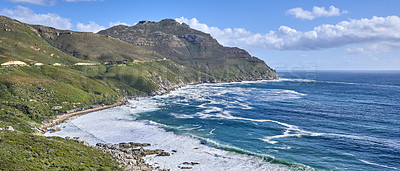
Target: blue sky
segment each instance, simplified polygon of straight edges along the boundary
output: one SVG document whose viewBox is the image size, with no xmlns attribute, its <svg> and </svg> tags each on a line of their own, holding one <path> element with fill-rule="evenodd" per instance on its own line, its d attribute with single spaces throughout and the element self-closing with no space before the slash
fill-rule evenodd
<svg viewBox="0 0 400 171">
<path fill-rule="evenodd" d="M 27 23 L 47 25 L 61 29 L 96 32 L 116 24 L 133 25 L 139 21 L 144 20 L 158 21 L 165 18 L 171 18 L 188 24 L 193 28 L 210 33 L 221 43 L 228 46 L 237 46 L 248 50 L 251 54 L 264 60 L 273 68 L 280 70 L 305 69 L 316 70 L 400 70 L 400 0 L 387 0 L 383 1 L 369 0 L 284 0 L 277 1 L 255 0 L 246 1 L 242 0 L 197 1 L 193 0 L 167 1 L 163 0 L 155 1 L 91 0 L 0 0 L 0 15 L 5 15 Z"/>
</svg>

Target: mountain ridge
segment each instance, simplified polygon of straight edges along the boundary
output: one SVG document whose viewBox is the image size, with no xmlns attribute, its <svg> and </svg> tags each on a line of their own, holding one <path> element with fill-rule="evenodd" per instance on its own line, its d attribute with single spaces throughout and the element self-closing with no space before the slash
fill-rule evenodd
<svg viewBox="0 0 400 171">
<path fill-rule="evenodd" d="M 220 72 L 225 73 L 224 77 L 240 80 L 241 73 L 251 73 L 251 77 L 257 77 L 257 79 L 269 79 L 278 78 L 275 71 L 270 68 L 264 61 L 252 56 L 245 50 L 235 47 L 225 47 L 222 45 L 209 34 L 191 28 L 186 24 L 180 23 L 172 19 L 165 19 L 158 22 L 146 21 L 141 21 L 137 24 L 133 26 L 125 26 L 121 25 L 112 27 L 98 32 L 98 34 L 114 37 L 134 45 L 142 47 L 146 49 L 153 50 L 179 64 L 196 69 L 203 72 L 208 73 L 220 79 L 224 80 L 223 76 L 212 74 Z M 268 75 L 273 77 L 264 77 Z M 260 74 L 255 73 L 261 71 Z M 235 76 L 230 76 L 232 74 Z"/>
</svg>

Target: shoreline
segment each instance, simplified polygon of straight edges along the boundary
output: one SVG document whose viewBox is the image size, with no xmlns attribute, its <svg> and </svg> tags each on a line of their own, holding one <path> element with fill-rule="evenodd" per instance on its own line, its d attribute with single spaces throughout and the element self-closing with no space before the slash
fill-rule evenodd
<svg viewBox="0 0 400 171">
<path fill-rule="evenodd" d="M 207 162 L 202 160 L 191 160 L 189 158 L 179 163 L 175 163 L 170 166 L 163 166 L 153 161 L 154 157 L 163 156 L 168 156 L 176 154 L 178 148 L 180 153 L 180 151 L 184 151 L 188 152 L 194 149 L 183 149 L 178 146 L 172 149 L 164 147 L 154 147 L 152 146 L 154 142 L 150 141 L 145 141 L 150 147 L 152 149 L 147 149 L 132 147 L 123 149 L 124 144 L 141 144 L 133 142 L 141 142 L 136 140 L 137 141 L 125 143 L 129 141 L 121 141 L 116 144 L 104 144 L 98 143 L 94 146 L 89 144 L 86 140 L 82 140 L 81 143 L 99 149 L 116 157 L 121 164 L 121 167 L 129 168 L 134 170 L 138 168 L 145 169 L 174 170 L 178 167 L 180 169 L 194 169 Z M 39 135 L 43 136 L 47 132 L 49 128 L 54 127 L 73 117 L 98 111 L 124 105 L 129 102 L 127 97 L 111 105 L 104 106 L 71 113 L 58 116 L 49 123 L 41 124 Z M 221 82 L 206 82 L 186 84 L 181 84 L 158 90 L 148 94 L 147 96 L 142 96 L 132 97 L 130 98 L 151 97 L 168 94 L 178 89 L 186 86 L 204 84 L 213 84 L 236 83 L 245 82 L 244 79 L 243 81 Z M 219 155 L 226 155 L 231 151 L 219 148 L 211 147 L 203 144 L 201 140 L 197 139 L 195 150 L 199 148 L 208 151 L 213 148 L 212 152 Z M 279 166 L 275 163 L 270 166 L 261 166 L 264 167 L 271 167 L 286 168 L 286 166 Z M 239 155 L 253 156 L 249 158 L 252 159 L 260 157 L 242 153 Z M 266 78 L 262 80 L 257 80 L 245 81 L 248 82 L 256 82 L 265 80 L 268 81 Z M 135 150 L 140 150 L 140 154 L 134 154 Z M 237 158 L 237 155 L 234 160 L 243 160 Z M 79 136 L 75 136 L 76 140 L 78 140 Z M 279 79 L 270 79 L 273 80 L 280 80 Z M 145 157 L 149 155 L 150 158 Z M 224 154 L 226 150 L 227 154 Z M 204 145 L 204 147 L 200 146 Z"/>
<path fill-rule="evenodd" d="M 72 117 L 76 116 L 90 113 L 107 109 L 115 107 L 124 105 L 127 103 L 127 99 L 125 98 L 124 98 L 111 105 L 106 105 L 99 107 L 83 110 L 69 113 L 58 115 L 57 114 L 56 118 L 50 120 L 50 122 L 46 122 L 41 124 L 37 129 L 36 127 L 35 135 L 43 136 L 46 132 L 47 133 L 49 128 L 56 126 L 62 123 Z"/>
<path fill-rule="evenodd" d="M 43 136 L 44 134 L 48 132 L 48 128 L 54 127 L 62 123 L 72 117 L 89 113 L 103 110 L 119 106 L 125 105 L 128 101 L 128 97 L 124 97 L 124 98 L 111 105 L 106 105 L 99 107 L 84 110 L 80 111 L 57 115 L 56 118 L 50 120 L 50 122 L 43 123 L 37 128 L 35 128 L 35 135 Z M 240 80 L 216 82 L 203 82 L 193 83 L 193 82 L 186 84 L 180 84 L 174 85 L 170 87 L 165 88 L 161 88 L 155 91 L 150 93 L 146 96 L 139 96 L 129 97 L 132 98 L 147 97 L 151 97 L 159 95 L 164 95 L 169 93 L 177 89 L 190 85 L 208 84 L 229 83 L 238 83 L 248 81 L 248 82 L 267 81 L 276 80 L 280 80 L 279 76 L 278 78 L 267 79 L 245 80 Z"/>
</svg>

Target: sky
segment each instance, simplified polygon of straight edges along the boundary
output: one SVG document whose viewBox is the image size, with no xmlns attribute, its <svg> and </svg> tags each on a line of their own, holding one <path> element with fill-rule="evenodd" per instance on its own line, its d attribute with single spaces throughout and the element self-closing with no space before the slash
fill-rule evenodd
<svg viewBox="0 0 400 171">
<path fill-rule="evenodd" d="M 188 24 L 192 28 L 211 34 L 218 42 L 226 46 L 233 46 L 245 49 L 252 55 L 263 59 L 272 69 L 281 70 L 400 70 L 400 0 L 379 1 L 375 0 L 249 0 L 179 0 L 175 1 L 155 0 L 140 1 L 136 0 L 14 0 L 0 0 L 0 15 L 7 16 L 29 24 L 39 24 L 57 28 L 77 31 L 96 32 L 119 24 L 133 25 L 143 20 L 158 21 L 167 18 L 175 19 L 179 22 Z"/>
</svg>

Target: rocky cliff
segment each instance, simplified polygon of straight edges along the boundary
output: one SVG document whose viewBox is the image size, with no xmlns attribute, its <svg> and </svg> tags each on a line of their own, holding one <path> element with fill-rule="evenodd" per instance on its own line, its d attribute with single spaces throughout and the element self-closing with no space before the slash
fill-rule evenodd
<svg viewBox="0 0 400 171">
<path fill-rule="evenodd" d="M 142 21 L 133 26 L 126 26 L 120 25 L 99 32 L 99 34 L 105 35 L 117 38 L 133 45 L 142 47 L 146 49 L 155 51 L 165 57 L 175 62 L 184 66 L 190 67 L 215 77 L 217 81 L 235 81 L 246 80 L 269 79 L 278 78 L 276 72 L 266 65 L 264 61 L 252 56 L 246 51 L 242 49 L 233 47 L 225 47 L 220 44 L 210 35 L 191 28 L 185 24 L 181 24 L 171 19 L 165 19 L 159 22 Z"/>
</svg>

